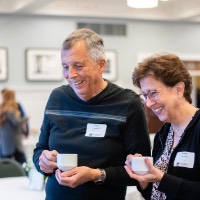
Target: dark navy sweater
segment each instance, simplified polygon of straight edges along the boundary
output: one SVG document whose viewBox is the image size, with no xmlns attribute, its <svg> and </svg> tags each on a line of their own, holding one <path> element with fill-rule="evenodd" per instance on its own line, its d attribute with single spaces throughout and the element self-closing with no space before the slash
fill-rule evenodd
<svg viewBox="0 0 200 200">
<path fill-rule="evenodd" d="M 100 200 L 104 199 L 122 200 L 125 198 L 126 188 L 127 185 L 136 185 L 136 182 L 129 177 L 124 168 L 125 161 L 128 154 L 140 153 L 144 155 L 150 155 L 150 142 L 148 134 L 146 121 L 143 106 L 138 95 L 131 90 L 123 89 L 109 82 L 106 88 L 100 93 L 88 101 L 81 100 L 74 92 L 70 86 L 62 86 L 52 91 L 46 106 L 40 137 L 35 149 L 33 159 L 36 167 L 40 172 L 39 165 L 39 157 L 44 149 L 56 150 L 60 153 L 78 153 L 78 166 L 87 166 L 93 168 L 103 168 L 106 172 L 106 180 L 104 184 L 99 186 L 91 181 L 73 189 L 69 187 L 59 185 L 55 177 L 54 173 L 49 175 L 46 187 L 46 200 Z M 85 135 L 88 123 L 97 124 L 106 124 L 107 128 L 104 137 L 89 137 Z"/>
</svg>

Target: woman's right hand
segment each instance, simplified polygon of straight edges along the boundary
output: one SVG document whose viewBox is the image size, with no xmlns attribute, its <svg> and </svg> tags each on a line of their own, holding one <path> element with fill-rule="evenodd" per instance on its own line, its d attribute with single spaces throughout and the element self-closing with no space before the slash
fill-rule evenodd
<svg viewBox="0 0 200 200">
<path fill-rule="evenodd" d="M 160 182 L 163 177 L 164 174 L 165 173 L 153 166 L 153 165 L 147 157 L 145 160 L 145 162 L 149 170 L 146 174 L 142 175 L 138 175 L 133 172 L 131 168 L 130 161 L 131 163 L 131 157 L 132 159 L 133 155 L 128 155 L 125 164 L 125 168 L 130 177 L 138 181 L 142 189 L 145 189 L 147 186 L 149 182 Z"/>
<path fill-rule="evenodd" d="M 58 152 L 55 150 L 51 151 L 47 150 L 43 150 L 42 153 L 39 158 L 39 165 L 41 170 L 45 173 L 49 174 L 54 172 L 57 168 L 56 159 L 57 161 L 57 156 Z"/>
<path fill-rule="evenodd" d="M 126 170 L 130 177 L 137 180 L 138 181 L 141 188 L 143 190 L 147 187 L 149 183 L 147 182 L 140 181 L 137 179 L 137 175 L 132 171 L 131 164 L 131 158 L 134 157 L 142 157 L 142 155 L 140 154 L 135 154 L 133 155 L 129 154 L 126 159 L 126 160 L 125 164 L 127 165 L 124 166 Z"/>
</svg>

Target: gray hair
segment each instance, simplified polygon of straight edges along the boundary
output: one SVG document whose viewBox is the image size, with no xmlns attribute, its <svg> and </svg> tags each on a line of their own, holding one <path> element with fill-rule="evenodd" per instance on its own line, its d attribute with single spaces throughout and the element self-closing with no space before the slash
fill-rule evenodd
<svg viewBox="0 0 200 200">
<path fill-rule="evenodd" d="M 88 50 L 89 55 L 95 62 L 99 62 L 101 59 L 105 59 L 105 51 L 102 37 L 95 32 L 87 28 L 81 28 L 83 29 L 78 29 L 71 33 L 62 44 L 62 50 L 67 50 L 71 49 L 76 42 L 80 41 L 84 41 Z"/>
</svg>

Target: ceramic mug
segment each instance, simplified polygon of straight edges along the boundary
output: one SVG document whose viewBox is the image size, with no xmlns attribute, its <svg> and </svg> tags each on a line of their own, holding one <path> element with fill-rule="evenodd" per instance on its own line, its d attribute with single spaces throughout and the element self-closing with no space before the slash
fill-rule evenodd
<svg viewBox="0 0 200 200">
<path fill-rule="evenodd" d="M 57 154 L 57 167 L 62 171 L 67 171 L 74 168 L 75 167 L 77 167 L 78 158 L 78 154 L 67 154 L 63 153 L 65 154 Z"/>
<path fill-rule="evenodd" d="M 144 158 L 148 158 L 153 165 L 153 157 L 143 156 L 145 157 L 132 157 L 131 160 L 131 167 L 134 173 L 139 175 L 146 174 L 149 170 L 144 160 L 146 159 Z"/>
</svg>

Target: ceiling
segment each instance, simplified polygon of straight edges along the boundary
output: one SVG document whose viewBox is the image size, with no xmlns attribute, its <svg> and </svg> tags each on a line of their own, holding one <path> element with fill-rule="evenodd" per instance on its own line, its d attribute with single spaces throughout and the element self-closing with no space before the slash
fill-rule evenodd
<svg viewBox="0 0 200 200">
<path fill-rule="evenodd" d="M 165 1 L 159 0 L 159 6 L 155 8 L 149 9 L 136 9 L 127 7 L 126 0 L 0 0 L 0 14 L 13 15 L 38 15 L 59 16 L 82 17 L 102 18 L 121 19 L 132 19 L 151 20 L 174 21 L 179 21 L 200 22 L 200 0 L 171 0 Z"/>
</svg>

